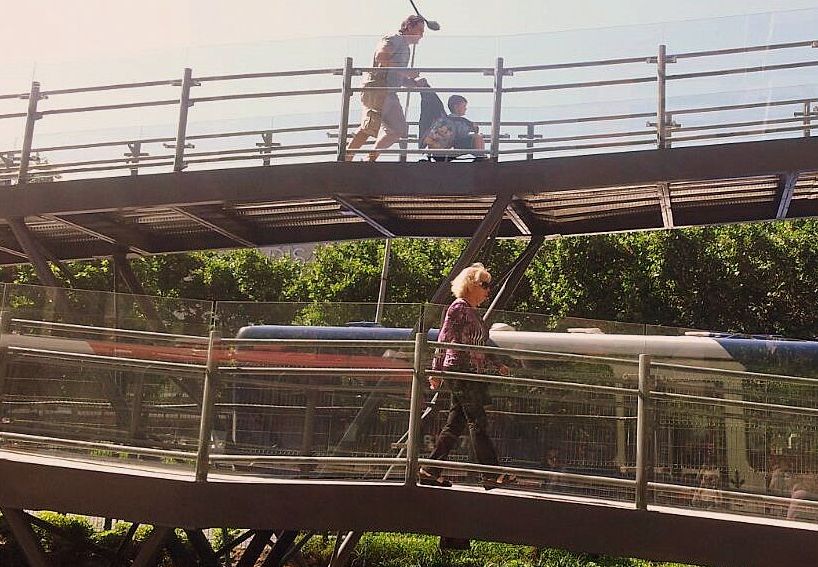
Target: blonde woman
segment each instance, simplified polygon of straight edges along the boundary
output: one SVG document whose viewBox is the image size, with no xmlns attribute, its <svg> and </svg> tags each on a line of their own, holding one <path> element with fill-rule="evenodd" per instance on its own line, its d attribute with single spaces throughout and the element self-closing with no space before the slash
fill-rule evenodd
<svg viewBox="0 0 818 567">
<path fill-rule="evenodd" d="M 444 460 L 457 445 L 461 435 L 468 426 L 472 459 L 482 464 L 493 465 L 498 463 L 495 447 L 487 432 L 487 417 L 483 406 L 490 404 L 487 383 L 462 380 L 447 380 L 447 386 L 451 393 L 451 404 L 446 425 L 439 435 L 430 459 Z M 448 308 L 438 339 L 442 342 L 472 345 L 485 345 L 488 339 L 488 329 L 476 309 L 487 300 L 491 291 L 491 275 L 481 263 L 475 263 L 463 270 L 452 280 L 451 289 L 456 299 Z M 486 354 L 465 350 L 447 349 L 434 358 L 432 369 L 460 372 L 482 373 L 486 371 L 487 359 Z M 441 476 L 438 470 L 423 468 L 418 472 L 421 485 L 451 486 L 450 482 Z M 516 482 L 514 475 L 483 475 L 483 485 L 487 490 Z M 441 383 L 433 378 L 430 382 L 433 389 L 439 388 Z"/>
</svg>

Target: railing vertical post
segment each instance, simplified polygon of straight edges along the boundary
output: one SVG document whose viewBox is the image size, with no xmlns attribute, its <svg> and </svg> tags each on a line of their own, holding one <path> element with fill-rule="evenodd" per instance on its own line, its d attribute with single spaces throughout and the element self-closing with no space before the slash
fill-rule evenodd
<svg viewBox="0 0 818 567">
<path fill-rule="evenodd" d="M 653 387 L 651 376 L 651 356 L 646 354 L 639 354 L 638 380 L 637 432 L 636 463 L 636 508 L 642 510 L 646 510 L 648 498 L 647 484 L 652 475 L 652 461 L 650 453 L 651 441 L 653 436 L 651 391 Z"/>
<path fill-rule="evenodd" d="M 803 118 L 804 132 L 804 137 L 811 137 L 811 128 L 810 130 L 811 122 L 811 101 L 808 100 L 804 102 Z"/>
<path fill-rule="evenodd" d="M 662 149 L 667 148 L 667 128 L 666 105 L 666 66 L 667 62 L 666 51 L 666 45 L 662 44 L 659 48 L 656 62 L 657 64 L 657 115 L 656 119 L 657 137 L 657 148 Z"/>
<path fill-rule="evenodd" d="M 409 424 L 406 451 L 407 461 L 405 479 L 405 486 L 415 485 L 417 481 L 419 450 L 420 444 L 419 442 L 423 393 L 426 376 L 425 372 L 427 344 L 427 331 L 422 328 L 415 336 L 414 367 L 410 403 Z"/>
<path fill-rule="evenodd" d="M 353 59 L 350 57 L 346 57 L 343 71 L 341 113 L 338 134 L 338 140 L 337 161 L 345 161 L 346 157 L 347 140 L 349 124 L 349 119 L 351 99 L 352 93 L 351 88 L 351 84 L 353 72 Z"/>
<path fill-rule="evenodd" d="M 206 482 L 209 465 L 209 452 L 212 434 L 214 405 L 214 394 L 218 371 L 220 335 L 217 331 L 211 331 L 209 338 L 207 360 L 204 378 L 201 419 L 195 476 L 197 482 Z"/>
<path fill-rule="evenodd" d="M 186 141 L 186 133 L 189 109 L 192 105 L 190 98 L 190 92 L 192 84 L 192 68 L 185 68 L 181 85 L 179 117 L 175 145 L 174 171 L 178 172 L 183 170 L 186 166 L 184 162 L 184 153 Z"/>
<path fill-rule="evenodd" d="M 494 73 L 494 94 L 490 146 L 490 156 L 493 161 L 497 161 L 499 157 L 499 146 L 501 122 L 502 95 L 503 91 L 503 78 L 505 73 L 504 66 L 504 59 L 501 57 L 497 57 Z"/>
<path fill-rule="evenodd" d="M 41 116 L 38 111 L 38 103 L 41 98 L 39 81 L 32 82 L 30 93 L 28 95 L 28 105 L 18 173 L 18 184 L 28 183 L 29 177 L 28 169 L 29 171 L 31 149 L 32 147 L 35 123 Z"/>
<path fill-rule="evenodd" d="M 534 147 L 534 143 L 533 139 L 535 134 L 535 128 L 534 124 L 530 123 L 527 126 L 527 130 L 526 135 L 528 139 L 526 146 L 529 150 Z M 534 156 L 533 151 L 526 154 L 526 160 L 533 160 Z"/>
</svg>

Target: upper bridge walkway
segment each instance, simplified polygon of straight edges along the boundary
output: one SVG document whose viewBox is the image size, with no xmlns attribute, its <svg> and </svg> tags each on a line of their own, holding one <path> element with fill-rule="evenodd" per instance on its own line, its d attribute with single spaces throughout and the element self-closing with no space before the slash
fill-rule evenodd
<svg viewBox="0 0 818 567">
<path fill-rule="evenodd" d="M 0 264 L 109 256 L 392 236 L 471 236 L 498 196 L 509 201 L 497 230 L 501 236 L 561 235 L 809 217 L 817 214 L 818 142 L 810 135 L 816 124 L 815 40 L 808 38 L 780 43 L 726 46 L 720 49 L 674 52 L 671 46 L 623 57 L 524 65 L 501 57 L 477 66 L 417 68 L 433 87 L 405 89 L 413 126 L 405 146 L 388 150 L 378 163 L 343 163 L 347 140 L 358 124 L 361 77 L 368 69 L 346 58 L 335 67 L 215 75 L 184 69 L 179 78 L 63 88 L 34 82 L 28 92 L 0 94 L 0 126 L 19 125 L 19 141 L 0 150 Z M 490 160 L 480 163 L 415 163 L 426 153 L 416 148 L 418 90 L 466 94 L 486 141 Z M 280 126 L 269 127 L 269 116 L 248 128 L 226 128 L 207 119 L 260 103 L 307 111 Z M 79 130 L 55 139 L 54 130 L 100 123 L 123 126 L 123 135 Z M 162 122 L 161 135 L 134 135 L 139 120 Z M 574 106 L 564 102 L 574 98 L 593 102 Z"/>
<path fill-rule="evenodd" d="M 276 531 L 282 554 L 290 553 L 298 532 L 409 531 L 707 565 L 748 566 L 805 564 L 817 551 L 818 505 L 815 501 L 818 391 L 813 375 L 816 343 L 739 339 L 739 350 L 710 337 L 679 335 L 676 329 L 609 327 L 606 333 L 555 333 L 535 315 L 497 312 L 491 322 L 513 322 L 520 331 L 492 330 L 493 347 L 471 347 L 502 357 L 512 368 L 511 375 L 433 372 L 428 361 L 439 347 L 434 332 L 412 334 L 412 321 L 439 321 L 440 306 L 385 306 L 394 329 L 336 328 L 322 339 L 320 327 L 291 326 L 308 313 L 329 325 L 358 316 L 349 305 L 312 306 L 197 302 L 22 286 L 4 286 L 0 321 L 0 508 L 33 558 L 42 557 L 21 510 L 52 510 L 118 518 L 161 526 L 136 563 L 143 566 L 176 526 L 186 530 L 205 564 L 216 552 L 198 535 L 203 527 L 238 526 L 264 542 Z M 428 376 L 489 383 L 492 402 L 489 418 L 501 465 L 476 465 L 468 459 L 466 443 L 443 462 L 424 459 L 446 413 L 424 387 Z M 441 467 L 453 487 L 419 486 L 418 466 Z M 479 474 L 516 473 L 518 483 L 485 492 Z M 261 334 L 236 331 L 247 319 L 286 324 Z M 145 316 L 147 301 L 166 330 L 156 333 Z M 209 320 L 217 321 L 216 330 L 206 333 Z"/>
</svg>

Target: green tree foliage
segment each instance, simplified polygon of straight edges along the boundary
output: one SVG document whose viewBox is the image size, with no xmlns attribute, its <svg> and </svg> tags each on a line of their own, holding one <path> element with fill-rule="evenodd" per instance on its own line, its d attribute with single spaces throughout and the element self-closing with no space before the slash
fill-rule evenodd
<svg viewBox="0 0 818 567">
<path fill-rule="evenodd" d="M 807 338 L 818 335 L 818 310 L 814 307 L 818 289 L 818 221 L 800 221 L 554 239 L 547 241 L 532 264 L 508 309 L 535 312 L 554 320 L 567 316 L 750 333 L 771 333 Z M 316 305 L 300 318 L 306 322 L 321 318 L 325 302 L 376 302 L 384 250 L 384 241 L 359 241 L 318 247 L 314 261 L 303 264 L 289 257 L 271 258 L 258 251 L 208 252 L 150 257 L 131 261 L 148 294 L 170 297 L 230 301 L 274 302 L 303 302 Z M 464 240 L 397 239 L 393 241 L 387 302 L 426 302 L 457 259 L 465 244 Z M 68 287 L 113 290 L 113 266 L 108 260 L 68 263 L 67 274 L 56 272 Z M 521 241 L 492 242 L 479 256 L 497 278 L 507 271 L 524 246 Z M 0 280 L 36 284 L 36 276 L 28 265 L 2 271 Z"/>
</svg>

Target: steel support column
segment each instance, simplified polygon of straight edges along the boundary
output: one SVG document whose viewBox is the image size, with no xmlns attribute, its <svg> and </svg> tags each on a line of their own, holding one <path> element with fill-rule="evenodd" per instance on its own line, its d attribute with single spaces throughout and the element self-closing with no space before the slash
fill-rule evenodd
<svg viewBox="0 0 818 567">
<path fill-rule="evenodd" d="M 795 187 L 799 176 L 798 172 L 791 172 L 781 176 L 779 186 L 776 215 L 776 219 L 786 219 L 794 193 Z"/>
<path fill-rule="evenodd" d="M 508 304 L 511 298 L 521 282 L 525 273 L 541 247 L 545 239 L 544 235 L 537 235 L 532 237 L 524 251 L 520 255 L 510 271 L 504 279 L 498 292 L 487 311 L 484 318 L 487 319 L 490 314 L 495 310 L 503 310 Z"/>
<path fill-rule="evenodd" d="M 192 546 L 196 552 L 201 567 L 219 567 L 219 561 L 211 545 L 200 529 L 187 529 L 185 531 Z"/>
<path fill-rule="evenodd" d="M 438 305 L 446 302 L 450 293 L 450 285 L 452 278 L 475 261 L 481 249 L 502 219 L 508 206 L 512 200 L 514 194 L 510 193 L 499 194 L 484 218 L 470 239 L 468 244 L 450 271 L 449 276 L 443 280 L 431 298 L 430 303 Z"/>
<path fill-rule="evenodd" d="M 40 282 L 46 286 L 57 288 L 62 287 L 57 280 L 48 264 L 42 245 L 34 238 L 25 222 L 22 218 L 9 218 L 7 221 L 15 237 L 33 266 Z"/>
<path fill-rule="evenodd" d="M 23 141 L 18 172 L 18 183 L 23 184 L 28 183 L 30 177 L 29 172 L 30 156 L 33 142 L 34 128 L 36 121 L 42 117 L 38 110 L 38 101 L 45 96 L 40 94 L 40 83 L 35 81 L 32 84 L 30 92 L 27 96 L 28 98 L 28 104 Z"/>
<path fill-rule="evenodd" d="M 253 536 L 252 539 L 236 565 L 236 567 L 253 567 L 256 563 L 263 551 L 269 543 L 271 538 L 274 534 L 273 530 L 257 530 Z"/>
<path fill-rule="evenodd" d="M 281 567 L 283 559 L 292 548 L 298 535 L 298 531 L 286 530 L 277 534 L 276 542 L 272 547 L 262 566 L 263 567 Z"/>
<path fill-rule="evenodd" d="M 33 530 L 27 514 L 21 510 L 16 509 L 2 508 L 0 511 L 11 529 L 16 541 L 22 550 L 30 567 L 48 567 L 50 563 L 36 535 Z"/>
</svg>

